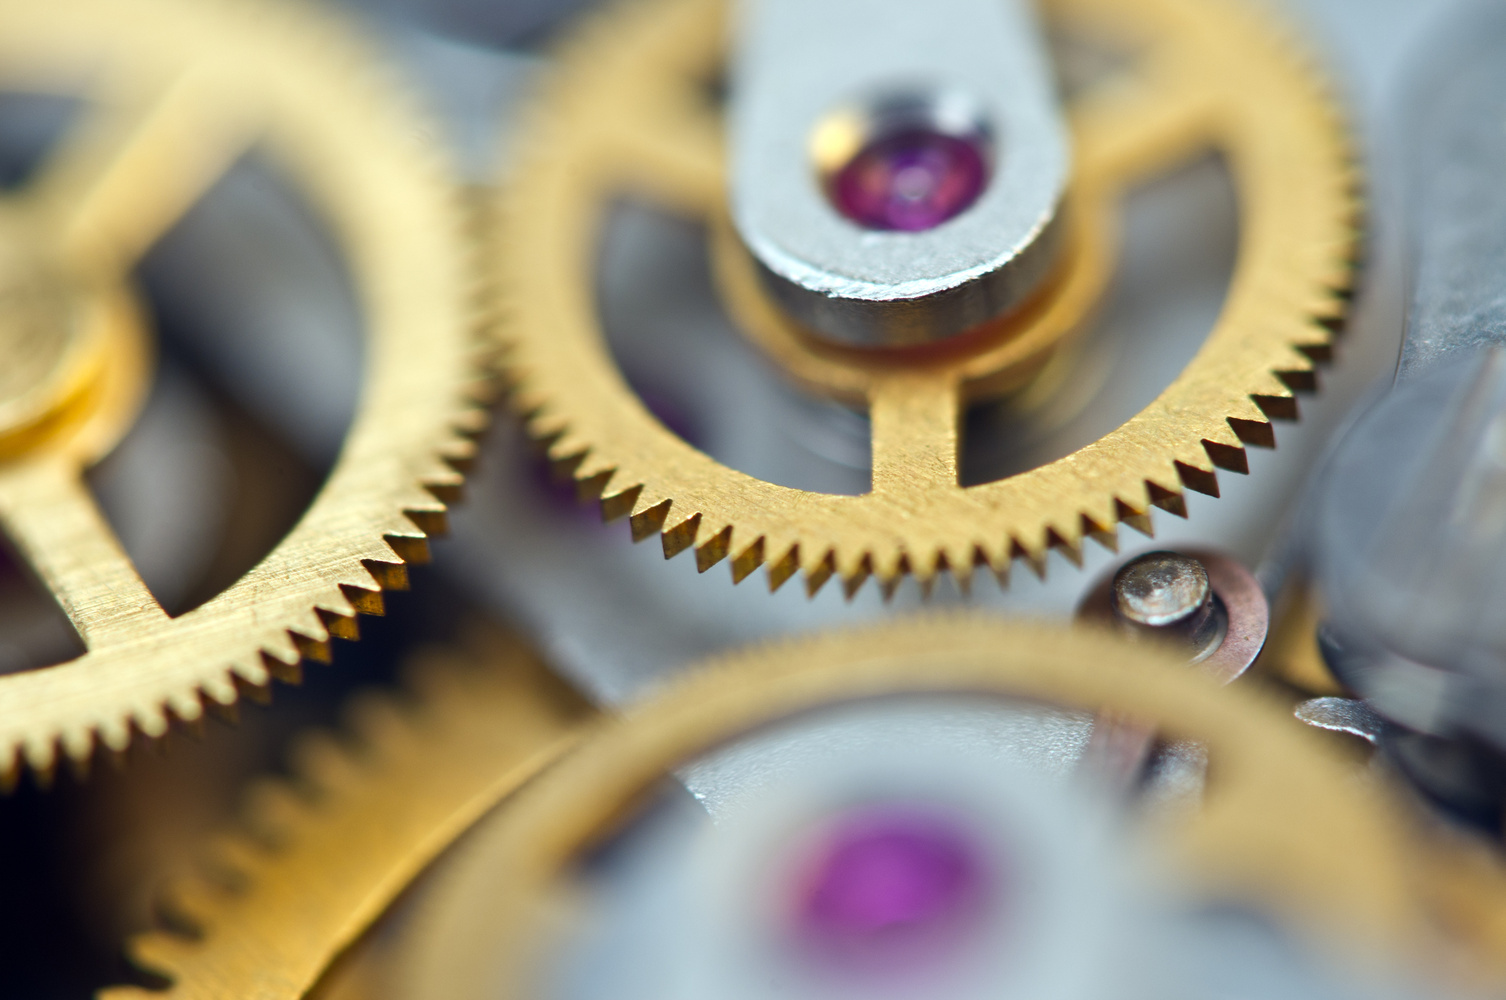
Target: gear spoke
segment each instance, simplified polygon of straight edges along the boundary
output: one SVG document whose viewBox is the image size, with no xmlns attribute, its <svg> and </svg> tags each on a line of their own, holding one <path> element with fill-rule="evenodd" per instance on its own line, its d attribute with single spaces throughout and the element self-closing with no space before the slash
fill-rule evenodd
<svg viewBox="0 0 1506 1000">
<path fill-rule="evenodd" d="M 946 373 L 940 374 L 894 375 L 875 382 L 870 393 L 870 418 L 872 429 L 872 492 L 882 495 L 911 496 L 917 493 L 949 492 L 958 489 L 958 425 L 961 397 L 955 380 Z"/>
<path fill-rule="evenodd" d="M 140 638 L 143 625 L 167 619 L 166 614 L 146 587 L 71 463 L 61 459 L 0 465 L 0 524 L 61 606 L 87 647 L 92 649 L 129 637 Z"/>
<path fill-rule="evenodd" d="M 1077 156 L 1083 164 L 1082 172 L 1109 178 L 1122 189 L 1184 163 L 1212 146 L 1219 98 L 1188 74 L 1176 72 L 1162 64 L 1152 64 L 1145 76 L 1107 86 L 1082 98 L 1072 110 Z"/>
<path fill-rule="evenodd" d="M 250 143 L 249 124 L 211 83 L 209 71 L 196 67 L 143 95 L 140 88 L 108 87 L 65 137 L 32 184 L 28 196 L 56 217 L 62 251 L 71 259 L 101 265 L 113 271 L 125 271 L 193 205 Z"/>
<path fill-rule="evenodd" d="M 682 105 L 667 112 L 651 104 L 656 109 L 627 112 L 624 119 L 614 124 L 604 137 L 610 151 L 611 169 L 620 183 L 667 208 L 702 217 L 721 211 L 724 198 L 724 149 L 717 120 L 709 114 Z"/>
</svg>

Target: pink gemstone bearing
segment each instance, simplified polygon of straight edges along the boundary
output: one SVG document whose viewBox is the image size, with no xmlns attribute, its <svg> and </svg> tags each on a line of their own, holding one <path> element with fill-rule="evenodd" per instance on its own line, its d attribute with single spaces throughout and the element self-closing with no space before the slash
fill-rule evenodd
<svg viewBox="0 0 1506 1000">
<path fill-rule="evenodd" d="M 937 808 L 911 804 L 888 804 L 856 808 L 834 819 L 819 832 L 797 873 L 791 928 L 803 949 L 817 958 L 859 968 L 887 969 L 927 962 L 956 945 L 977 924 L 993 889 L 983 854 L 970 829 L 953 816 Z"/>
<path fill-rule="evenodd" d="M 925 128 L 911 128 L 880 137 L 865 146 L 829 180 L 829 195 L 840 213 L 868 229 L 913 232 L 930 230 L 959 215 L 976 201 L 988 182 L 988 166 L 978 141 Z"/>
</svg>

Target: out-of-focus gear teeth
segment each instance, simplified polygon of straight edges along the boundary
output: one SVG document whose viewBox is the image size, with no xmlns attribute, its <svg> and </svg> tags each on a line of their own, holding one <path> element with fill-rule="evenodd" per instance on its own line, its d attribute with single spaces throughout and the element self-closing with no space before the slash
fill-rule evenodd
<svg viewBox="0 0 1506 1000">
<path fill-rule="evenodd" d="M 296 682 L 304 660 L 328 661 L 332 639 L 357 637 L 357 615 L 382 613 L 382 590 L 408 586 L 407 565 L 428 559 L 427 537 L 444 529 L 446 504 L 456 498 L 490 399 L 490 347 L 477 336 L 482 307 L 460 199 L 436 150 L 413 140 L 433 131 L 341 18 L 300 4 L 235 0 L 84 0 L 59 7 L 18 2 L 0 3 L 0 49 L 7 53 L 0 88 L 63 87 L 81 58 L 121 67 L 130 80 L 176 80 L 166 112 L 143 119 L 147 144 L 181 140 L 189 146 L 116 151 L 112 184 L 148 188 L 134 203 L 146 214 L 182 199 L 151 167 L 201 159 L 191 142 L 211 141 L 191 126 L 234 116 L 224 109 L 251 108 L 244 148 L 263 143 L 328 225 L 363 304 L 367 333 L 363 396 L 339 460 L 301 521 L 261 563 L 220 595 L 175 619 L 162 612 L 144 586 L 107 610 L 131 619 L 85 639 L 86 654 L 71 662 L 0 677 L 0 786 L 11 787 L 28 768 L 45 784 L 62 758 L 82 771 L 96 753 L 119 754 L 136 738 L 160 739 L 174 724 L 195 728 L 207 710 L 230 715 L 240 697 L 267 698 L 272 680 Z M 80 510 L 92 511 L 79 477 L 127 427 L 150 368 L 145 334 L 134 329 L 111 349 L 126 360 L 103 368 L 98 398 L 38 439 L 0 427 L 0 500 L 17 497 L 32 528 L 51 516 L 6 482 L 25 477 L 29 462 L 56 461 Z M 117 259 L 134 243 L 85 242 L 82 272 L 124 285 L 131 261 Z M 57 594 L 84 633 L 89 602 Z M 0 517 L 15 536 L 17 511 L 0 502 Z M 118 550 L 101 519 L 93 542 Z M 37 551 L 47 551 L 46 532 L 32 532 Z M 125 560 L 121 579 L 136 578 Z"/>
<path fill-rule="evenodd" d="M 292 780 L 265 780 L 251 788 L 238 829 L 211 842 L 202 874 L 170 885 L 161 906 L 165 929 L 134 938 L 129 949 L 133 962 L 173 983 L 166 992 L 119 986 L 101 993 L 106 999 L 225 1000 L 232 996 L 300 997 L 433 859 L 498 800 L 533 775 L 574 739 L 575 727 L 593 714 L 586 704 L 510 638 L 478 630 L 468 646 L 421 655 L 410 677 L 408 698 L 369 694 L 353 701 L 340 737 L 319 732 L 303 740 L 292 755 Z"/>
<path fill-rule="evenodd" d="M 102 992 L 103 1000 L 229 1000 L 242 997 L 296 1000 L 321 981 L 443 852 L 460 840 L 517 846 L 532 865 L 563 865 L 580 845 L 570 838 L 611 827 L 594 817 L 710 748 L 827 707 L 881 697 L 935 698 L 953 694 L 1144 720 L 1169 737 L 1194 739 L 1208 750 L 1212 780 L 1197 805 L 1170 810 L 1153 828 L 1190 867 L 1184 887 L 1251 904 L 1342 948 L 1386 942 L 1387 957 L 1436 958 L 1443 946 L 1449 969 L 1500 982 L 1506 926 L 1506 872 L 1489 846 L 1431 826 L 1386 784 L 1288 719 L 1286 710 L 1248 690 L 1222 689 L 1163 652 L 1088 629 L 1072 631 L 953 613 L 761 645 L 719 656 L 616 720 L 599 717 L 514 640 L 484 630 L 454 648 L 427 651 L 415 662 L 404 697 L 366 696 L 353 701 L 342 736 L 314 735 L 293 754 L 293 777 L 253 785 L 238 832 L 212 841 L 204 873 L 174 887 L 163 907 L 167 927 L 134 938 L 129 951 L 137 963 L 171 981 L 165 992 L 123 986 Z M 420 912 L 439 914 L 456 883 L 455 867 L 440 874 Z M 388 960 L 413 957 L 384 937 Z M 414 942 L 412 926 L 398 929 L 401 944 Z M 543 831 L 551 837 L 548 848 L 528 840 Z M 471 971 L 454 965 L 445 975 L 462 977 Z"/>
<path fill-rule="evenodd" d="M 582 496 L 599 500 L 605 519 L 629 518 L 635 541 L 661 534 L 666 557 L 693 549 L 701 572 L 729 558 L 735 581 L 764 564 L 771 590 L 800 573 L 812 595 L 834 576 L 853 595 L 871 575 L 886 593 L 907 573 L 928 587 L 944 568 L 962 581 L 984 566 L 1005 581 L 1016 559 L 1041 576 L 1053 550 L 1078 563 L 1087 538 L 1114 549 L 1119 523 L 1150 535 L 1152 508 L 1187 517 L 1186 491 L 1219 496 L 1219 471 L 1249 473 L 1248 447 L 1275 447 L 1274 421 L 1298 419 L 1297 394 L 1313 392 L 1343 323 L 1361 243 L 1360 178 L 1342 116 L 1299 46 L 1260 12 L 1235 3 L 1136 0 L 1132 19 L 1108 0 L 1053 0 L 1043 16 L 1070 31 L 1133 29 L 1153 53 L 1144 60 L 1145 77 L 1091 88 L 1071 106 L 1078 171 L 1068 205 L 1078 218 L 1104 214 L 1072 236 L 1082 260 L 1063 265 L 1063 332 L 1086 317 L 1110 270 L 1114 200 L 1128 188 L 1204 150 L 1218 149 L 1232 160 L 1242 211 L 1239 261 L 1223 314 L 1201 352 L 1153 403 L 1122 427 L 1065 458 L 1008 479 L 965 488 L 955 482 L 955 437 L 944 425 L 978 394 L 989 394 L 1055 347 L 987 369 L 993 348 L 946 362 L 916 362 L 914 372 L 946 384 L 904 397 L 900 379 L 849 358 L 839 364 L 803 340 L 765 296 L 728 234 L 712 253 L 724 301 L 743 329 L 800 383 L 851 405 L 868 404 L 875 428 L 873 492 L 848 498 L 787 489 L 732 470 L 685 444 L 647 414 L 615 368 L 591 310 L 591 242 L 606 202 L 634 196 L 726 229 L 721 154 L 706 108 L 693 99 L 722 60 L 724 4 L 694 0 L 659 0 L 617 6 L 586 20 L 566 43 L 523 122 L 500 205 L 494 262 L 511 402 L 559 474 L 575 478 Z M 937 432 L 883 435 L 920 422 Z M 1037 331 L 1027 324 L 1011 343 Z"/>
</svg>

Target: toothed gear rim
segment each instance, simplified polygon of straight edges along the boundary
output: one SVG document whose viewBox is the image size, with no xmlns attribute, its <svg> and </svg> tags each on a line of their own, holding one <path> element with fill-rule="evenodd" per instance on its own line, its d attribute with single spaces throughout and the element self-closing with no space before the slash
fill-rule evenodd
<svg viewBox="0 0 1506 1000">
<path fill-rule="evenodd" d="M 957 417 L 967 399 L 997 389 L 1013 365 L 1050 356 L 1041 327 L 1087 316 L 1090 301 L 1049 302 L 1004 344 L 896 371 L 828 355 L 789 336 L 772 352 L 793 377 L 838 398 L 866 395 L 875 430 L 873 492 L 853 498 L 775 486 L 723 466 L 663 428 L 633 394 L 612 361 L 596 316 L 592 275 L 595 243 L 611 200 L 628 195 L 707 220 L 714 235 L 727 232 L 720 126 L 703 90 L 720 65 L 726 6 L 721 0 L 643 0 L 617 6 L 579 27 L 523 120 L 516 161 L 501 199 L 495 267 L 504 304 L 502 328 L 516 407 L 557 466 L 571 471 L 582 494 L 600 497 L 606 518 L 630 516 L 635 539 L 661 534 L 667 557 L 694 547 L 701 571 L 730 556 L 734 580 L 766 564 L 772 588 L 801 571 L 811 593 L 836 574 L 852 593 L 871 574 L 887 589 L 909 572 L 926 584 L 946 569 L 965 581 L 982 565 L 1004 578 L 1017 557 L 1041 573 L 1051 547 L 1076 560 L 1087 536 L 1113 548 L 1121 521 L 1148 533 L 1152 505 L 1185 517 L 1184 488 L 1218 495 L 1217 468 L 1247 472 L 1246 446 L 1275 447 L 1273 419 L 1297 419 L 1296 391 L 1316 389 L 1314 362 L 1326 360 L 1345 313 L 1359 239 L 1360 207 L 1347 133 L 1322 84 L 1287 38 L 1262 13 L 1230 0 L 1046 0 L 1042 13 L 1056 24 L 1145 42 L 1136 77 L 1089 90 L 1070 106 L 1077 171 L 1068 203 L 1074 233 L 1058 298 L 1095 299 L 1111 264 L 1119 199 L 1129 188 L 1214 149 L 1226 156 L 1238 188 L 1241 232 L 1237 266 L 1222 314 L 1196 357 L 1155 401 L 1119 429 L 1067 457 L 1008 479 L 965 488 L 955 482 Z M 724 298 L 749 335 L 768 350 L 769 307 L 738 275 L 737 255 L 718 251 L 715 261 Z"/>
<path fill-rule="evenodd" d="M 47 775 L 62 754 L 86 762 L 98 745 L 119 752 L 138 734 L 160 737 L 174 719 L 197 720 L 207 707 L 231 706 L 246 689 L 263 689 L 275 677 L 294 681 L 304 657 L 326 658 L 331 637 L 355 638 L 357 613 L 381 613 L 381 590 L 406 585 L 405 563 L 426 557 L 426 535 L 443 527 L 444 502 L 456 493 L 483 416 L 473 399 L 479 390 L 461 206 L 434 147 L 436 133 L 337 17 L 279 0 L 73 0 L 55 3 L 8 0 L 0 5 L 0 87 L 79 94 L 102 67 L 146 80 L 209 81 L 214 99 L 204 106 L 244 112 L 254 124 L 252 143 L 271 158 L 312 206 L 346 259 L 365 319 L 365 371 L 361 399 L 337 463 L 299 524 L 260 564 L 215 599 L 178 617 L 149 616 L 127 634 L 118 628 L 71 663 L 0 677 L 0 776 L 13 783 L 25 764 Z"/>
<path fill-rule="evenodd" d="M 197 934 L 155 930 L 134 937 L 128 950 L 138 965 L 172 981 L 166 992 L 123 986 L 101 992 L 105 1000 L 296 1000 L 339 983 L 339 964 L 363 948 L 377 951 L 386 987 L 404 970 L 449 1000 L 464 992 L 455 982 L 475 969 L 451 962 L 432 980 L 407 965 L 416 932 L 442 932 L 440 898 L 477 869 L 454 867 L 477 856 L 516 866 L 516 891 L 488 897 L 502 908 L 524 903 L 528 889 L 576 852 L 584 837 L 624 818 L 623 805 L 676 764 L 740 734 L 826 706 L 876 697 L 947 694 L 998 697 L 1132 717 L 1206 744 L 1212 763 L 1207 799 L 1164 827 L 1212 884 L 1301 920 L 1315 941 L 1336 928 L 1378 932 L 1397 943 L 1394 954 L 1420 954 L 1443 932 L 1451 963 L 1471 955 L 1485 975 L 1502 975 L 1506 875 L 1495 855 L 1411 821 L 1412 813 L 1384 782 L 1356 780 L 1356 764 L 1291 721 L 1289 710 L 1249 689 L 1221 688 L 1155 649 L 1089 630 L 1066 630 L 951 613 L 755 646 L 710 659 L 620 718 L 598 718 L 544 679 L 546 673 L 510 641 L 425 652 L 408 698 L 357 702 L 343 739 L 311 742 L 294 759 L 294 777 L 257 785 L 240 830 L 212 839 L 208 877 L 175 883 L 163 909 Z M 485 940 L 485 963 L 493 976 L 507 941 L 499 922 L 483 918 L 460 933 Z M 356 944 L 394 903 L 406 898 L 404 922 Z M 427 869 L 434 877 L 415 900 L 411 887 Z M 449 870 L 428 868 L 443 855 Z"/>
</svg>

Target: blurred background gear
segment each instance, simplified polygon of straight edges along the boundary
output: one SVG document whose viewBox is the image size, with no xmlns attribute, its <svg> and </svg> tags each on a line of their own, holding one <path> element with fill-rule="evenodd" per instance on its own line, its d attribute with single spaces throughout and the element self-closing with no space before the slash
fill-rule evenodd
<svg viewBox="0 0 1506 1000">
<path fill-rule="evenodd" d="M 230 706 L 242 687 L 265 688 L 275 675 L 296 679 L 303 657 L 326 658 L 333 637 L 355 638 L 355 614 L 380 610 L 382 587 L 406 584 L 405 561 L 424 556 L 426 531 L 438 527 L 460 477 L 448 463 L 466 460 L 482 415 L 466 394 L 476 391 L 461 229 L 438 157 L 410 146 L 411 123 L 399 96 L 357 76 L 363 55 L 321 18 L 267 5 L 163 5 L 147 18 L 137 6 L 104 2 L 43 11 L 20 5 L 0 11 L 0 38 L 11 88 L 83 89 L 84 110 L 11 200 L 5 348 L 18 359 L 0 388 L 0 518 L 16 551 L 67 614 L 86 651 L 68 662 L 11 673 L 0 680 L 0 772 L 12 783 L 23 764 L 46 776 L 60 754 L 86 763 L 97 742 L 119 754 L 136 734 L 164 736 L 171 718 L 197 723 L 208 704 Z M 152 375 L 146 326 L 128 280 L 135 262 L 218 177 L 254 148 L 327 216 L 367 313 L 365 398 L 330 476 L 293 532 L 224 592 L 172 616 L 146 586 L 84 485 L 83 473 L 113 448 L 138 411 Z"/>
<path fill-rule="evenodd" d="M 0 559 L 0 668 L 6 732 L 25 730 L 36 778 L 52 779 L 59 710 L 76 770 L 119 757 L 127 736 L 165 736 L 164 697 L 181 728 L 204 735 L 204 745 L 138 757 L 125 773 L 96 765 L 91 784 L 64 773 L 48 793 L 29 780 L 0 800 L 1 936 L 6 994 L 81 997 L 127 973 L 117 953 L 122 935 L 149 922 L 158 879 L 186 864 L 187 846 L 224 819 L 243 777 L 272 764 L 288 731 L 327 716 L 350 681 L 321 679 L 273 719 L 256 708 L 239 731 L 205 726 L 196 677 L 210 683 L 209 707 L 229 715 L 239 694 L 266 697 L 269 669 L 290 677 L 305 654 L 324 655 L 332 630 L 352 634 L 353 621 L 322 617 L 314 607 L 375 609 L 377 579 L 398 584 L 407 572 L 383 533 L 393 532 L 407 559 L 421 554 L 423 531 L 403 511 L 411 507 L 431 530 L 443 506 L 422 482 L 451 492 L 459 478 L 443 459 L 464 459 L 479 414 L 468 397 L 478 378 L 462 224 L 441 150 L 413 141 L 427 126 L 338 16 L 271 3 L 165 4 L 72 3 L 40 10 L 18 3 L 0 10 L 0 136 L 8 218 L 32 213 L 34 240 L 11 257 L 17 309 L 8 311 L 7 351 L 26 349 L 35 371 L 6 367 L 3 473 L 9 485 L 49 461 L 70 503 L 7 509 L 6 535 L 55 564 L 71 585 L 70 547 L 39 538 L 35 531 L 79 513 L 128 583 L 105 598 L 159 617 L 171 634 L 136 636 L 182 654 L 185 673 L 154 694 L 150 672 L 133 671 L 114 645 L 87 653 L 75 627 L 14 548 Z M 379 647 L 348 657 L 370 680 L 389 672 L 396 645 L 444 620 L 444 604 L 417 616 L 375 625 Z M 233 368 L 281 384 L 283 395 L 258 396 L 208 362 L 241 332 L 275 351 L 229 358 Z M 99 301 L 135 300 L 141 324 L 93 344 Z M 254 407 L 261 397 L 284 403 L 290 387 L 325 417 L 321 425 Z M 254 573 L 328 486 L 297 542 Z M 138 398 L 138 412 L 108 411 L 110 385 Z M 119 346 L 132 338 L 151 349 L 137 370 Z M 46 712 L 24 704 L 26 687 L 48 687 Z M 56 308 L 87 325 L 48 327 Z M 25 278 L 50 268 L 63 277 L 53 286 Z M 106 730 L 109 753 L 94 753 L 94 731 Z M 5 777 L 14 783 L 20 761 L 7 750 Z M 104 675 L 84 680 L 70 670 L 81 664 Z M 36 255 L 43 270 L 27 272 L 25 254 Z M 39 426 L 36 412 L 67 418 Z M 68 184 L 95 197 L 72 201 Z M 224 671 L 239 656 L 241 677 Z M 281 658 L 263 659 L 264 640 Z"/>
<path fill-rule="evenodd" d="M 772 886 L 753 854 L 824 817 L 913 818 L 921 806 L 941 827 L 1006 860 L 1007 939 L 1030 938 L 1029 959 L 980 970 L 986 985 L 1028 976 L 1050 995 L 1092 995 L 1100 972 L 1122 982 L 1240 985 L 1249 996 L 1422 995 L 1397 984 L 1461 957 L 1453 948 L 1465 940 L 1476 972 L 1498 977 L 1497 922 L 1465 919 L 1501 910 L 1502 872 L 1456 846 L 1377 784 L 1355 781 L 1354 762 L 1316 740 L 1271 703 L 1194 678 L 1173 657 L 1110 637 L 954 615 L 742 651 L 710 664 L 618 721 L 586 722 L 584 741 L 560 735 L 589 713 L 506 639 L 475 637 L 467 649 L 426 657 L 405 704 L 365 702 L 347 739 L 306 745 L 293 785 L 258 791 L 245 830 L 216 848 L 210 874 L 175 894 L 180 933 L 144 937 L 134 952 L 176 981 L 168 997 L 299 996 L 317 980 L 324 995 L 378 997 L 513 995 L 524 981 L 543 991 L 594 997 L 603 981 L 645 989 L 690 972 L 755 985 L 766 980 L 735 972 L 772 913 L 753 898 Z M 1220 780 L 1163 798 L 1151 782 L 1127 803 L 1106 793 L 1093 764 L 1043 749 L 1030 725 L 1043 711 L 1136 717 L 1166 738 L 1201 742 Z M 713 778 L 751 753 L 772 766 L 734 785 Z M 433 876 L 404 891 L 419 870 L 480 820 Z M 673 769 L 694 788 L 722 788 L 731 795 L 689 798 L 662 779 Z M 801 982 L 802 964 L 775 951 L 761 967 Z M 350 955 L 345 950 L 401 893 L 406 901 Z M 1161 862 L 1130 861 L 1144 848 L 1161 854 Z M 847 963 L 862 941 L 837 942 Z"/>
<path fill-rule="evenodd" d="M 1424 793 L 1463 819 L 1499 831 L 1506 808 L 1506 644 L 1499 611 L 1506 587 L 1500 564 L 1506 541 L 1502 442 L 1506 427 L 1506 355 L 1502 352 L 1506 321 L 1499 278 L 1506 199 L 1493 166 L 1506 150 L 1506 139 L 1493 124 L 1504 112 L 1502 56 L 1506 51 L 1506 18 L 1496 4 L 1471 4 L 1423 54 L 1413 72 L 1405 106 L 1407 190 L 1414 250 L 1411 308 L 1393 387 L 1369 406 L 1339 442 L 1323 471 L 1301 526 L 1326 620 L 1321 636 L 1324 659 L 1336 678 L 1367 705 L 1346 707 L 1334 728 L 1356 730 L 1345 720 L 1366 712 L 1380 716 L 1363 730 Z M 1308 709 L 1316 725 L 1333 713 Z"/>
</svg>

